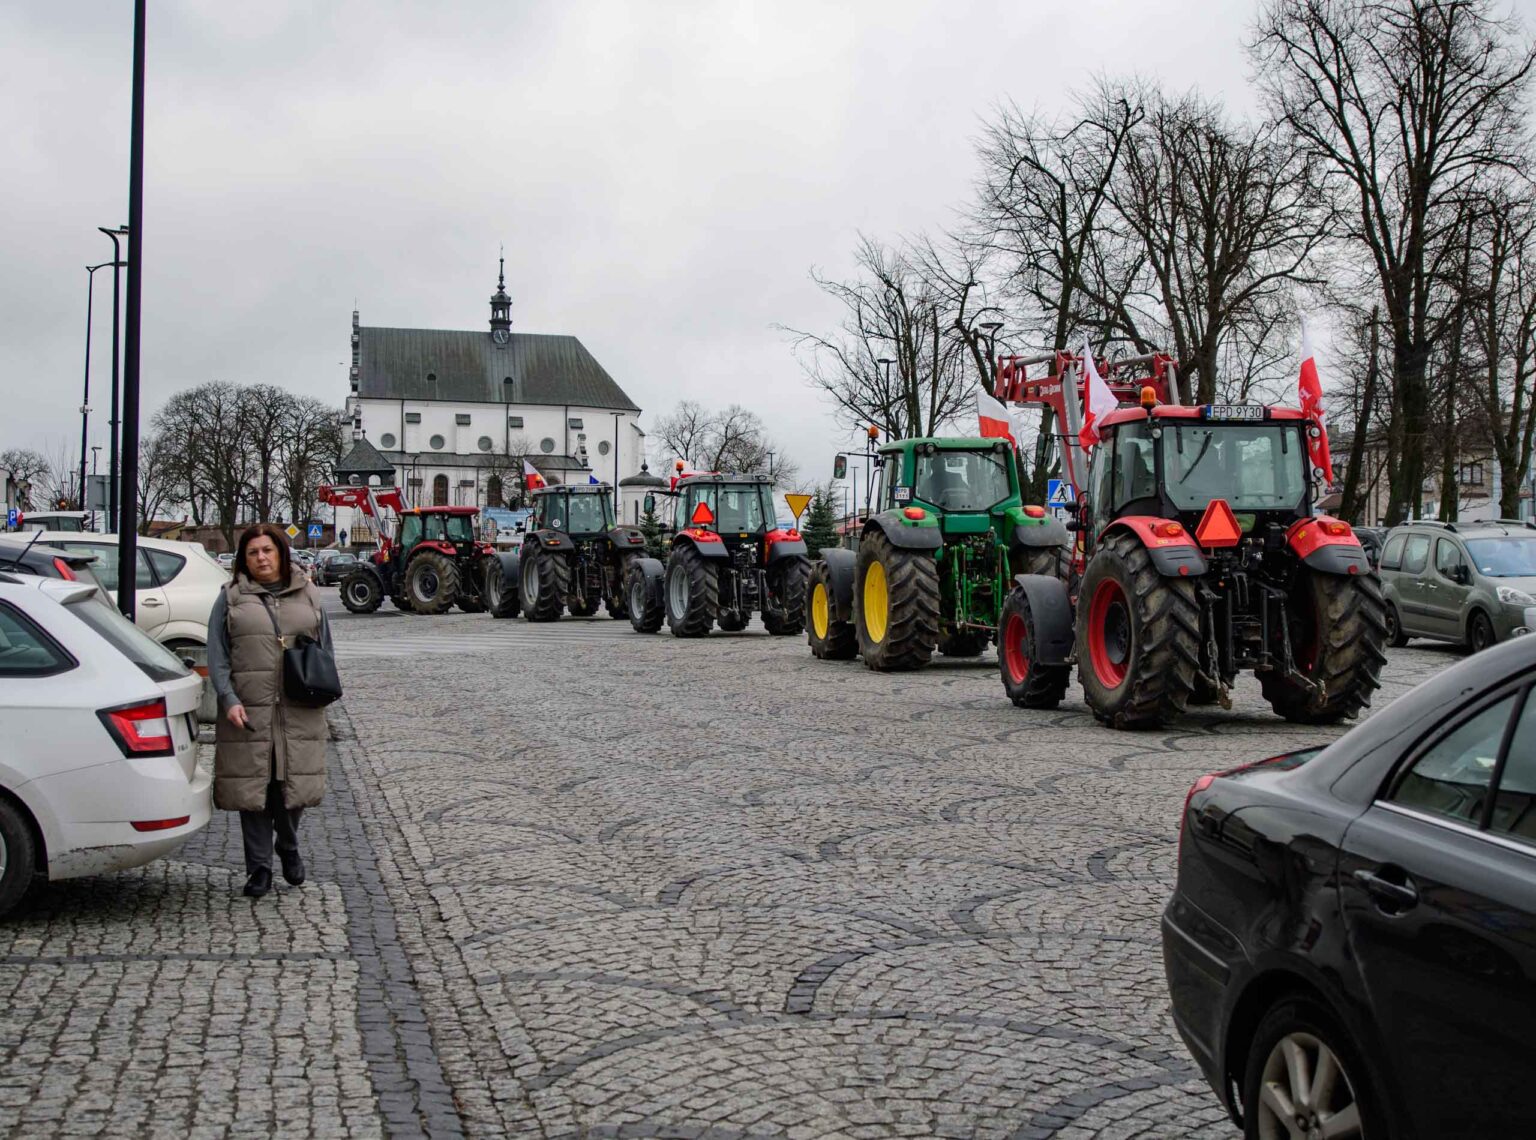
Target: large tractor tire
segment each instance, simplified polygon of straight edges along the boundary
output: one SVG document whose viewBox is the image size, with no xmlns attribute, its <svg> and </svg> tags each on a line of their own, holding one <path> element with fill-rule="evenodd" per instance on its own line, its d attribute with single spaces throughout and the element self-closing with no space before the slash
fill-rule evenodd
<svg viewBox="0 0 1536 1140">
<path fill-rule="evenodd" d="M 369 614 L 375 612 L 382 603 L 384 595 L 382 584 L 376 575 L 370 572 L 363 571 L 347 575 L 340 583 L 339 592 L 342 603 L 349 612 L 356 614 Z"/>
<path fill-rule="evenodd" d="M 762 619 L 765 627 L 770 634 L 777 636 L 790 636 L 798 634 L 804 629 L 805 623 L 807 589 L 810 578 L 810 561 L 806 558 L 796 556 L 784 560 L 768 572 L 769 588 L 777 604 L 763 606 Z"/>
<path fill-rule="evenodd" d="M 1032 547 L 1026 553 L 1024 561 L 1024 573 L 1055 578 L 1064 583 L 1069 583 L 1072 565 L 1072 550 L 1070 546 Z"/>
<path fill-rule="evenodd" d="M 396 609 L 405 614 L 413 614 L 416 612 L 411 605 L 407 596 L 402 593 L 391 595 L 390 600 Z"/>
<path fill-rule="evenodd" d="M 928 665 L 939 639 L 940 586 L 937 562 L 931 551 L 898 548 L 877 528 L 863 538 L 858 549 L 855 574 L 855 611 L 859 648 L 867 667 L 880 671 L 907 671 Z"/>
<path fill-rule="evenodd" d="M 937 647 L 939 653 L 944 656 L 963 658 L 973 658 L 980 655 L 986 648 L 990 639 L 986 633 L 972 629 L 960 627 L 954 627 L 941 637 Z"/>
<path fill-rule="evenodd" d="M 1276 713 L 1290 721 L 1307 724 L 1330 724 L 1353 716 L 1368 704 L 1378 686 L 1388 632 L 1386 605 L 1378 578 L 1369 574 L 1347 576 L 1316 573 L 1302 568 L 1293 593 L 1288 616 L 1293 657 L 1300 673 L 1323 686 L 1320 692 L 1272 669 L 1258 673 L 1263 694 Z"/>
<path fill-rule="evenodd" d="M 667 624 L 675 637 L 698 637 L 708 635 L 718 616 L 718 578 L 716 568 L 690 545 L 684 543 L 675 548 L 667 562 L 664 592 Z"/>
<path fill-rule="evenodd" d="M 459 570 L 454 560 L 435 550 L 425 550 L 413 556 L 406 570 L 403 592 L 413 610 L 421 614 L 434 615 L 444 613 L 453 606 L 459 595 Z"/>
<path fill-rule="evenodd" d="M 632 560 L 626 578 L 627 612 L 633 629 L 637 632 L 651 634 L 659 631 L 665 619 L 665 606 L 662 600 L 653 596 L 648 588 L 644 574 L 638 564 Z"/>
<path fill-rule="evenodd" d="M 1047 665 L 1039 663 L 1036 648 L 1038 641 L 1035 624 L 1024 589 L 1014 588 L 1004 602 L 999 623 L 998 646 L 999 667 L 1005 692 L 1015 706 L 1034 709 L 1053 709 L 1059 706 L 1066 693 L 1070 680 L 1070 664 Z"/>
<path fill-rule="evenodd" d="M 527 620 L 540 622 L 558 620 L 563 613 L 568 590 L 569 568 L 564 557 L 538 546 L 525 550 L 520 561 L 521 597 L 524 614 Z"/>
<path fill-rule="evenodd" d="M 503 570 L 498 560 L 492 558 L 487 561 L 482 589 L 482 595 L 493 618 L 502 619 L 516 617 L 520 609 L 518 589 L 514 586 L 510 586 L 504 582 Z"/>
<path fill-rule="evenodd" d="M 1198 673 L 1201 619 L 1194 583 L 1186 579 L 1159 576 L 1141 542 L 1126 532 L 1110 535 L 1088 564 L 1079 590 L 1076 656 L 1087 702 L 1097 719 L 1118 729 L 1161 726 L 1184 714 Z"/>
<path fill-rule="evenodd" d="M 617 573 L 617 592 L 604 599 L 604 606 L 609 618 L 616 620 L 623 620 L 629 618 L 629 593 L 628 589 L 629 575 L 636 560 L 633 555 L 624 557 L 620 562 Z"/>
<path fill-rule="evenodd" d="M 809 587 L 805 604 L 805 623 L 809 645 L 815 657 L 825 660 L 850 660 L 857 656 L 858 650 L 857 632 L 853 623 L 837 621 L 833 587 L 827 563 L 818 561 L 811 570 Z"/>
</svg>

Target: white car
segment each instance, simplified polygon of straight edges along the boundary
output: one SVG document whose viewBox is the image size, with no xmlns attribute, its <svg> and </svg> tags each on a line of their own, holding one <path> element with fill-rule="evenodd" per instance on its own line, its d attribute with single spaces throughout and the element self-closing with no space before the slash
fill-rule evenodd
<svg viewBox="0 0 1536 1140">
<path fill-rule="evenodd" d="M 140 628 L 175 651 L 206 647 L 208 618 L 219 590 L 229 582 L 231 573 L 220 565 L 201 544 L 142 537 L 137 538 L 137 569 L 135 619 Z M 40 540 L 67 550 L 90 554 L 96 558 L 95 575 L 114 596 L 118 577 L 118 536 L 45 531 Z"/>
<path fill-rule="evenodd" d="M 211 775 L 197 767 L 195 714 L 202 683 L 174 654 L 135 628 L 89 584 L 0 573 L 0 734 L 7 744 L 0 751 L 0 915 L 12 908 L 37 876 L 52 881 L 134 868 L 171 853 L 208 824 L 211 811 Z"/>
</svg>

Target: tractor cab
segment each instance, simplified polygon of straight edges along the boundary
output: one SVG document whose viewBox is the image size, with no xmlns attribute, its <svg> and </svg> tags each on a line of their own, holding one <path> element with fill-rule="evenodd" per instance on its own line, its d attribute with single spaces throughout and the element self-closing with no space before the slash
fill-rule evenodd
<svg viewBox="0 0 1536 1140">
<path fill-rule="evenodd" d="M 612 489 L 607 483 L 541 488 L 533 493 L 533 513 L 528 521 L 528 529 L 561 531 L 576 539 L 592 538 L 607 534 L 616 524 L 612 498 Z"/>
<path fill-rule="evenodd" d="M 433 544 L 457 553 L 470 553 L 477 547 L 475 523 L 478 512 L 477 508 L 465 506 L 441 506 L 409 509 L 400 513 L 397 558 L 408 558 L 415 548 L 423 544 Z"/>
<path fill-rule="evenodd" d="M 1021 506 L 1017 469 L 1012 448 L 1005 440 L 977 438 L 923 438 L 889 443 L 881 447 L 875 498 L 878 511 L 915 509 L 936 517 L 943 535 L 980 534 L 992 529 L 993 516 Z"/>
<path fill-rule="evenodd" d="M 691 528 L 714 532 L 727 542 L 757 539 L 776 528 L 771 484 L 765 476 L 712 475 L 689 476 L 679 481 L 674 518 L 678 528 Z"/>
</svg>

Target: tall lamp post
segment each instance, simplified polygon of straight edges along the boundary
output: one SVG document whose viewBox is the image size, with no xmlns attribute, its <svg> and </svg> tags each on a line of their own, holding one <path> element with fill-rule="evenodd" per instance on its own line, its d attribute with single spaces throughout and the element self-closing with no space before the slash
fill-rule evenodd
<svg viewBox="0 0 1536 1140">
<path fill-rule="evenodd" d="M 86 464 L 86 452 L 88 448 L 88 426 L 90 391 L 90 376 L 94 272 L 109 265 L 114 267 L 114 274 L 119 263 L 115 261 L 86 266 L 88 277 L 88 296 L 84 362 L 84 382 L 81 408 L 82 424 L 79 485 L 81 489 L 81 507 L 84 509 Z"/>
<path fill-rule="evenodd" d="M 121 275 L 118 270 L 126 264 L 122 256 L 120 241 L 129 235 L 129 228 L 125 225 L 116 228 L 98 227 L 99 231 L 110 238 L 114 247 L 113 268 L 113 313 L 111 390 L 109 416 L 108 525 L 116 526 L 118 489 L 117 478 L 119 459 L 120 347 L 120 313 Z"/>
<path fill-rule="evenodd" d="M 146 15 L 147 0 L 136 0 L 133 47 L 128 225 L 133 238 L 127 272 L 122 404 L 122 439 L 118 525 L 119 529 L 118 604 L 124 615 L 133 621 L 136 606 L 138 499 L 138 454 L 140 411 L 140 366 L 143 260 L 143 189 Z"/>
<path fill-rule="evenodd" d="M 90 473 L 94 480 L 97 473 L 97 468 L 98 454 L 101 449 L 101 445 L 91 445 L 90 449 L 91 455 L 91 462 Z M 97 529 L 96 520 L 96 510 L 93 506 L 90 510 L 91 529 L 94 533 Z M 88 492 L 84 497 L 83 502 L 89 498 Z"/>
</svg>

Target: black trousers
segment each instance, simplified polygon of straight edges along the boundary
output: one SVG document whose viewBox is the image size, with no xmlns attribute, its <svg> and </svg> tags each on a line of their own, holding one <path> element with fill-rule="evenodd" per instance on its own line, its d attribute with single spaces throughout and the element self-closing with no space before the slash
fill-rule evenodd
<svg viewBox="0 0 1536 1140">
<path fill-rule="evenodd" d="M 297 829 L 303 812 L 302 808 L 288 809 L 284 807 L 282 783 L 273 781 L 268 784 L 266 807 L 259 811 L 240 811 L 240 818 L 247 875 L 261 868 L 271 869 L 274 844 L 279 855 L 298 852 Z"/>
</svg>

